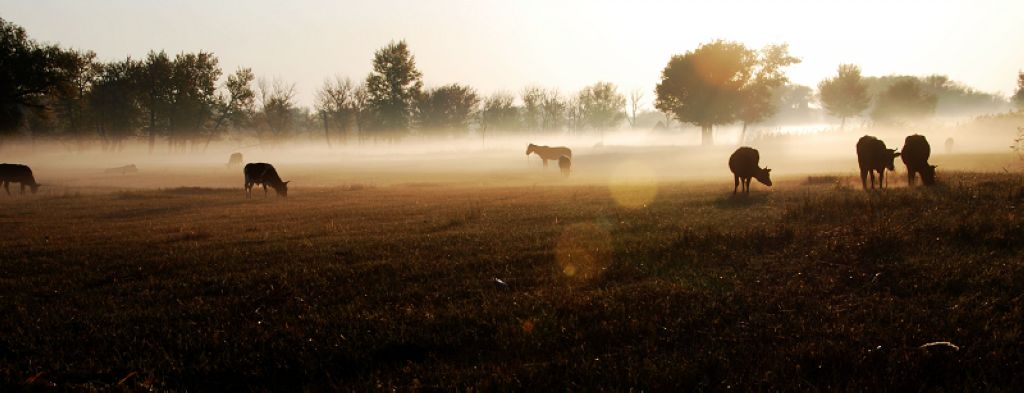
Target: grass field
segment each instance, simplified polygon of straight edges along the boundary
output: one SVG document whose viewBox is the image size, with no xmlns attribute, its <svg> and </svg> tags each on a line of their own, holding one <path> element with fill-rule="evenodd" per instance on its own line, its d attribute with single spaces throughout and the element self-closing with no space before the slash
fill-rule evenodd
<svg viewBox="0 0 1024 393">
<path fill-rule="evenodd" d="M 781 179 L 772 190 L 756 184 L 748 197 L 732 197 L 731 182 L 673 182 L 615 187 L 591 184 L 485 187 L 415 183 L 383 186 L 297 187 L 287 199 L 243 199 L 241 188 L 177 188 L 128 191 L 69 192 L 0 199 L 0 391 L 53 387 L 62 389 L 249 390 L 254 386 L 275 390 L 477 389 L 482 390 L 727 390 L 874 390 L 873 386 L 894 390 L 1012 390 L 1024 382 L 1024 180 L 1017 174 L 944 173 L 939 187 L 863 192 L 850 176 Z M 949 340 L 957 348 L 922 344 Z"/>
</svg>

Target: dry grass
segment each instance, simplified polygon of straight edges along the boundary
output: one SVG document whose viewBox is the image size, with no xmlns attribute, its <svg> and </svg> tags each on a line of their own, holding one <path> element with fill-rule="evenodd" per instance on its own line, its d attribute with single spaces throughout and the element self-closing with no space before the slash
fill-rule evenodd
<svg viewBox="0 0 1024 393">
<path fill-rule="evenodd" d="M 186 188 L 0 198 L 0 390 L 11 391 L 28 387 L 221 390 L 380 389 L 625 390 L 633 386 L 649 390 L 862 390 L 1011 389 L 1024 383 L 1024 257 L 1024 183 L 1018 175 L 945 175 L 943 185 L 929 189 L 900 188 L 865 194 L 851 177 L 805 185 L 805 178 L 780 181 L 773 192 L 755 184 L 749 197 L 732 197 L 730 183 L 660 183 L 654 200 L 637 209 L 620 206 L 601 185 L 491 187 L 451 187 L 427 184 L 293 189 L 289 199 L 244 200 L 241 189 Z M 922 344 L 948 340 L 960 349 Z"/>
</svg>

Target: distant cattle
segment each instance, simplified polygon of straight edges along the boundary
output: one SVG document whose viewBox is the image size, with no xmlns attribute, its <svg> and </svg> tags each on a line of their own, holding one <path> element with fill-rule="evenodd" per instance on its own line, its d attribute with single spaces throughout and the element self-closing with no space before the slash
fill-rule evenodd
<svg viewBox="0 0 1024 393">
<path fill-rule="evenodd" d="M 559 167 L 561 171 L 562 175 L 568 177 L 571 171 L 571 159 L 568 157 L 563 155 L 558 158 L 559 163 Z"/>
<path fill-rule="evenodd" d="M 863 188 L 867 189 L 866 178 L 870 174 L 871 180 L 871 188 L 875 189 L 875 178 L 874 173 L 878 171 L 879 177 L 879 188 L 884 188 L 884 178 L 886 169 L 894 172 L 894 159 L 901 155 L 894 149 L 887 149 L 884 142 L 874 137 L 865 135 L 856 143 L 856 148 Z"/>
<path fill-rule="evenodd" d="M 9 196 L 10 194 L 9 187 L 10 183 L 20 183 L 21 194 L 24 194 L 27 185 L 34 195 L 40 186 L 35 180 L 32 171 L 28 166 L 19 164 L 0 164 L 0 182 Z"/>
<path fill-rule="evenodd" d="M 954 138 L 950 137 L 945 140 L 945 153 L 948 154 L 952 154 L 954 145 Z"/>
<path fill-rule="evenodd" d="M 138 171 L 137 167 L 133 164 L 119 167 L 105 169 L 104 172 L 110 174 L 121 174 L 123 175 L 129 173 L 137 173 Z"/>
<path fill-rule="evenodd" d="M 729 157 L 729 167 L 734 175 L 734 195 L 742 181 L 744 193 L 749 193 L 751 178 L 755 178 L 763 184 L 770 187 L 772 183 L 770 176 L 771 169 L 758 167 L 759 161 L 759 152 L 753 148 L 747 147 L 740 147 Z"/>
<path fill-rule="evenodd" d="M 243 159 L 243 155 L 237 152 L 230 155 L 228 163 L 226 165 L 227 168 L 232 168 L 237 167 L 242 165 Z"/>
<path fill-rule="evenodd" d="M 552 147 L 529 144 L 525 154 L 528 156 L 532 153 L 537 154 L 542 159 L 544 167 L 547 167 L 547 160 L 557 160 L 564 155 L 570 159 L 572 158 L 572 150 L 566 147 Z"/>
<path fill-rule="evenodd" d="M 265 163 L 250 163 L 244 166 L 243 172 L 245 177 L 245 183 L 246 197 L 251 199 L 251 190 L 254 185 L 262 185 L 265 193 L 265 198 L 267 195 L 267 186 L 273 188 L 280 197 L 287 197 L 287 188 L 289 181 L 282 181 L 276 170 L 272 165 Z"/>
<path fill-rule="evenodd" d="M 902 160 L 906 166 L 908 171 L 908 185 L 914 185 L 915 181 L 915 174 L 920 173 L 924 186 L 933 185 L 935 181 L 935 170 L 936 166 L 927 164 L 930 156 L 930 145 L 924 136 L 916 134 L 906 137 L 902 152 Z"/>
</svg>

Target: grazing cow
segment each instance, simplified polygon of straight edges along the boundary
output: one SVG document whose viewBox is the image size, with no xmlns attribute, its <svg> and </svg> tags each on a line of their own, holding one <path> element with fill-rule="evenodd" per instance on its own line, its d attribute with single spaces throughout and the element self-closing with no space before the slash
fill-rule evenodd
<svg viewBox="0 0 1024 393">
<path fill-rule="evenodd" d="M 125 166 L 105 169 L 104 173 L 115 174 L 121 174 L 123 175 L 129 173 L 137 173 L 138 171 L 137 167 L 133 164 Z"/>
<path fill-rule="evenodd" d="M 232 153 L 227 164 L 226 165 L 227 168 L 231 168 L 239 166 L 241 166 L 243 161 L 243 157 L 241 153 Z"/>
<path fill-rule="evenodd" d="M 930 156 L 930 145 L 924 136 L 916 134 L 910 136 L 906 137 L 901 157 L 908 170 L 908 185 L 913 186 L 915 181 L 915 174 L 920 173 L 924 185 L 928 186 L 934 184 L 935 180 L 935 170 L 936 166 L 927 164 Z"/>
<path fill-rule="evenodd" d="M 0 164 L 0 182 L 9 196 L 10 194 L 9 187 L 10 183 L 15 182 L 20 183 L 21 194 L 24 194 L 27 185 L 34 195 L 40 186 L 35 180 L 32 171 L 28 166 L 19 164 Z"/>
<path fill-rule="evenodd" d="M 875 178 L 874 173 L 878 171 L 879 177 L 879 188 L 884 188 L 884 184 L 885 168 L 894 172 L 894 159 L 901 155 L 893 149 L 887 149 L 884 142 L 874 137 L 866 135 L 858 140 L 856 147 L 863 189 L 867 189 L 866 178 L 870 174 L 871 180 L 871 188 L 875 189 Z"/>
<path fill-rule="evenodd" d="M 564 155 L 570 159 L 572 158 L 572 150 L 566 147 L 556 147 L 542 146 L 531 144 L 529 144 L 525 154 L 528 156 L 532 153 L 536 153 L 543 161 L 543 166 L 547 168 L 547 160 L 557 160 Z"/>
<path fill-rule="evenodd" d="M 736 192 L 742 180 L 743 186 L 743 192 L 749 193 L 751 178 L 755 178 L 763 184 L 770 187 L 772 183 L 770 176 L 771 169 L 758 167 L 759 159 L 759 152 L 755 149 L 748 147 L 740 147 L 729 157 L 729 167 L 734 175 L 734 194 L 738 193 Z"/>
<path fill-rule="evenodd" d="M 952 154 L 954 145 L 954 138 L 950 137 L 945 140 L 945 153 L 948 154 Z"/>
<path fill-rule="evenodd" d="M 251 190 L 254 185 L 262 185 L 266 198 L 267 194 L 267 186 L 273 188 L 280 197 L 287 197 L 287 186 L 290 181 L 282 181 L 274 167 L 266 163 L 249 163 L 244 166 L 246 197 L 251 199 Z"/>
<path fill-rule="evenodd" d="M 563 176 L 568 177 L 571 171 L 571 158 L 563 155 L 558 158 L 559 167 Z"/>
</svg>

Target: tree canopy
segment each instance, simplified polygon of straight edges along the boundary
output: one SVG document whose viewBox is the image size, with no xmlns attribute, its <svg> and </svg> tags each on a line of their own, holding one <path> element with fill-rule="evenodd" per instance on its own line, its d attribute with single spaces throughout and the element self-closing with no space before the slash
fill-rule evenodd
<svg viewBox="0 0 1024 393">
<path fill-rule="evenodd" d="M 915 78 L 902 78 L 894 83 L 886 90 L 878 95 L 875 107 L 872 113 L 872 117 L 875 121 L 886 122 L 891 122 L 928 116 L 934 113 L 936 107 L 937 99 L 935 95 L 924 90 L 921 83 Z"/>
<path fill-rule="evenodd" d="M 372 71 L 366 80 L 366 85 L 369 108 L 374 117 L 374 128 L 379 131 L 389 132 L 399 132 L 408 130 L 412 124 L 415 111 L 416 100 L 421 93 L 422 85 L 422 74 L 416 67 L 414 58 L 405 41 L 393 42 L 377 51 L 373 60 Z"/>
<path fill-rule="evenodd" d="M 818 86 L 820 94 L 821 103 L 828 113 L 840 119 L 843 127 L 847 118 L 857 116 L 866 110 L 870 103 L 870 99 L 868 95 L 867 84 L 862 80 L 860 67 L 852 64 L 840 64 L 836 76 L 821 81 Z"/>
</svg>

